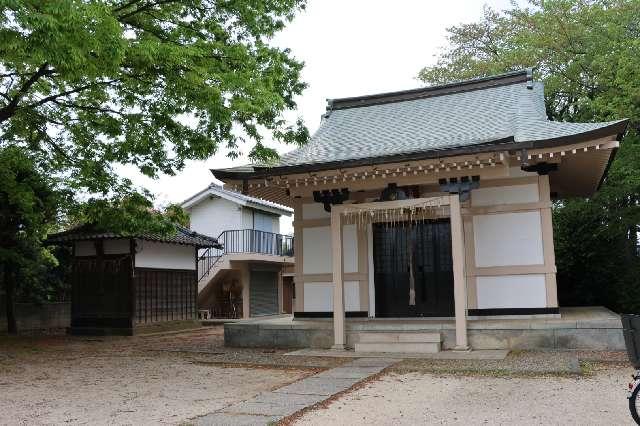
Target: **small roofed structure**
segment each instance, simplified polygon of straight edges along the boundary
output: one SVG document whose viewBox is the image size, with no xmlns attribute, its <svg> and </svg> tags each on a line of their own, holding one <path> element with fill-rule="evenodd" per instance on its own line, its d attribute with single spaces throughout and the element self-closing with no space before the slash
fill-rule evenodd
<svg viewBox="0 0 640 426">
<path fill-rule="evenodd" d="M 141 233 L 133 235 L 122 235 L 111 232 L 98 232 L 91 226 L 86 225 L 53 235 L 47 240 L 51 244 L 70 245 L 73 250 L 73 264 L 71 278 L 72 293 L 71 334 L 98 335 L 131 335 L 142 332 L 188 327 L 194 325 L 197 318 L 197 249 L 213 247 L 222 248 L 216 239 L 177 226 L 174 233 L 166 235 L 151 233 Z"/>
</svg>

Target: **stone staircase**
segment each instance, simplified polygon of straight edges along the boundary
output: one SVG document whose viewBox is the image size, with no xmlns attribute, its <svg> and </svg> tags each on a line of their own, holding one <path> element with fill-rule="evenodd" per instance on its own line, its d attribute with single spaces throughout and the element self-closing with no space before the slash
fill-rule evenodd
<svg viewBox="0 0 640 426">
<path fill-rule="evenodd" d="M 439 332 L 390 332 L 386 331 L 375 332 L 372 331 L 368 332 L 359 332 L 357 340 L 354 346 L 355 352 L 395 353 L 436 353 L 441 351 L 442 337 Z"/>
</svg>

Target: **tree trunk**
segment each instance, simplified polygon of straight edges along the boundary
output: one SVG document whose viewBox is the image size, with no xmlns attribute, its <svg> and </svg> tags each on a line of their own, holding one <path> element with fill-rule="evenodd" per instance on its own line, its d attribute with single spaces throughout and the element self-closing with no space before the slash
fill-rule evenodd
<svg viewBox="0 0 640 426">
<path fill-rule="evenodd" d="M 14 305 L 14 291 L 15 287 L 14 283 L 15 275 L 13 269 L 9 264 L 5 264 L 4 267 L 5 296 L 6 300 L 6 308 L 7 330 L 9 334 L 17 334 L 17 325 L 15 316 Z"/>
</svg>

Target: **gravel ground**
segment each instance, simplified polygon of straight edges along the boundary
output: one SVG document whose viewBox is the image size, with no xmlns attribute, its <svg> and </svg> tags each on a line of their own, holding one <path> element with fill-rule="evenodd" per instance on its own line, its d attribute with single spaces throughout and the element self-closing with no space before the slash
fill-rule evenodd
<svg viewBox="0 0 640 426">
<path fill-rule="evenodd" d="M 575 425 L 633 425 L 627 406 L 626 388 L 631 370 L 628 366 L 599 364 L 590 377 L 560 377 L 556 376 L 511 378 L 482 376 L 458 376 L 427 373 L 391 373 L 334 401 L 327 407 L 308 412 L 296 420 L 294 424 L 307 425 L 347 425 L 374 424 L 378 425 L 449 424 L 471 425 L 480 424 L 503 424 L 532 425 L 550 424 Z"/>
<path fill-rule="evenodd" d="M 551 374 L 556 375 L 573 375 L 581 373 L 580 361 L 578 352 L 562 351 L 513 351 L 503 360 L 451 360 L 429 359 L 409 359 L 401 362 L 392 367 L 392 371 L 401 373 L 416 372 L 428 372 L 462 374 L 475 374 L 497 376 L 503 375 L 508 376 L 530 376 Z"/>
<path fill-rule="evenodd" d="M 178 424 L 190 418 L 212 412 L 265 391 L 281 387 L 318 371 L 312 365 L 323 364 L 322 360 L 297 360 L 293 363 L 304 365 L 302 369 L 288 368 L 294 361 L 277 353 L 221 348 L 221 330 L 213 328 L 194 332 L 147 337 L 105 337 L 95 338 L 60 336 L 31 336 L 14 338 L 0 337 L 0 425 L 27 424 Z M 208 352 L 220 352 L 221 356 L 179 351 L 191 349 L 203 344 Z M 241 359 L 230 368 L 218 363 L 232 363 Z"/>
</svg>

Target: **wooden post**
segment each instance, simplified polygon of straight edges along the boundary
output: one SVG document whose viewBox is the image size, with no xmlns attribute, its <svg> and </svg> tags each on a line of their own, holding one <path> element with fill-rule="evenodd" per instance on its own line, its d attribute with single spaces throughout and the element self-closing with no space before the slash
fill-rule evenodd
<svg viewBox="0 0 640 426">
<path fill-rule="evenodd" d="M 342 233 L 341 218 L 342 206 L 337 205 L 332 207 L 331 216 L 331 238 L 332 258 L 333 280 L 333 315 L 334 337 L 334 344 L 332 349 L 339 350 L 345 350 L 345 322 L 344 299 L 343 266 Z"/>
<path fill-rule="evenodd" d="M 467 301 L 466 280 L 464 266 L 464 237 L 460 203 L 458 194 L 452 194 L 450 197 L 450 210 L 451 230 L 454 283 L 455 316 L 456 332 L 456 343 L 455 350 L 460 350 L 465 351 L 470 349 L 468 344 L 467 331 Z"/>
</svg>

